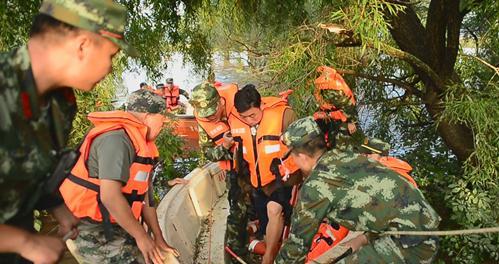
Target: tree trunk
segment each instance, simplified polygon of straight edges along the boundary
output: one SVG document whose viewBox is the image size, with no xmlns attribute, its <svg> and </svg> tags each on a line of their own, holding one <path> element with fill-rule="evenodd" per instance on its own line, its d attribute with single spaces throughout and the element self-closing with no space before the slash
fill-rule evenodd
<svg viewBox="0 0 499 264">
<path fill-rule="evenodd" d="M 428 65 L 440 78 L 444 82 L 443 87 L 430 77 L 428 73 L 411 62 L 408 62 L 419 76 L 425 87 L 425 92 L 422 98 L 426 108 L 436 122 L 438 132 L 446 144 L 462 163 L 469 158 L 474 150 L 474 140 L 472 130 L 463 123 L 453 123 L 448 120 L 440 118 L 444 110 L 443 98 L 448 87 L 453 84 L 460 83 L 459 75 L 454 70 L 459 44 L 459 34 L 462 21 L 465 14 L 459 11 L 459 1 L 453 0 L 432 0 L 429 7 L 426 29 L 422 24 L 412 7 L 408 5 L 405 10 L 394 16 L 387 15 L 388 20 L 392 27 L 390 30 L 393 37 L 400 49 L 413 55 Z"/>
</svg>

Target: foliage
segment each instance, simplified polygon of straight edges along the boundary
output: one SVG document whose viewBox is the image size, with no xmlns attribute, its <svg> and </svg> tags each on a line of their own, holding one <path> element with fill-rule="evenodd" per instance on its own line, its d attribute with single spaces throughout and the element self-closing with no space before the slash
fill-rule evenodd
<svg viewBox="0 0 499 264">
<path fill-rule="evenodd" d="M 441 5 L 434 1 L 376 1 L 360 0 L 338 1 L 296 1 L 289 5 L 276 1 L 245 1 L 221 0 L 215 2 L 206 0 L 203 8 L 209 13 L 198 17 L 207 24 L 206 34 L 210 35 L 214 50 L 238 51 L 248 58 L 252 71 L 263 83 L 260 88 L 266 94 L 293 88 L 291 103 L 300 116 L 308 115 L 317 109 L 312 94 L 316 66 L 325 64 L 338 68 L 357 95 L 362 126 L 370 135 L 391 142 L 394 154 L 408 160 L 415 169 L 414 175 L 420 186 L 442 217 L 442 229 L 495 226 L 499 220 L 497 211 L 499 170 L 498 151 L 498 120 L 497 75 L 469 55 L 472 50 L 472 55 L 498 67 L 498 1 L 451 1 Z M 451 238 L 444 239 L 442 258 L 463 263 L 479 263 L 498 260 L 499 235 L 483 235 Z M 346 29 L 338 35 L 324 29 L 332 26 Z M 470 137 L 463 137 L 469 129 Z M 449 135 L 448 131 L 455 131 L 455 135 Z M 441 44 L 447 51 L 439 50 Z M 451 44 L 457 38 L 457 46 Z M 418 34 L 419 30 L 428 35 Z"/>
<path fill-rule="evenodd" d="M 441 229 L 496 226 L 499 221 L 497 206 L 499 194 L 499 162 L 496 157 L 499 152 L 498 72 L 499 58 L 499 1 L 489 0 L 421 1 L 399 0 L 306 0 L 290 1 L 268 0 L 195 0 L 191 1 L 171 0 L 120 0 L 133 12 L 127 36 L 143 55 L 137 62 L 121 57 L 118 61 L 121 70 L 136 64 L 145 66 L 151 79 L 157 78 L 169 55 L 176 51 L 184 53 L 186 59 L 197 66 L 197 71 L 207 74 L 212 70 L 211 59 L 213 52 L 220 52 L 225 57 L 239 57 L 251 66 L 248 72 L 260 80 L 262 93 L 271 94 L 290 88 L 295 89 L 290 101 L 300 116 L 311 114 L 317 107 L 312 95 L 316 67 L 325 64 L 338 68 L 356 94 L 362 127 L 370 136 L 380 138 L 393 144 L 393 154 L 408 160 L 415 169 L 414 175 L 421 188 L 443 218 Z M 471 263 L 493 262 L 499 260 L 499 235 L 487 235 L 444 238 L 440 257 L 448 262 Z M 25 41 L 30 21 L 40 1 L 7 0 L 0 3 L 0 50 L 5 50 Z M 119 88 L 119 84 L 112 81 L 120 75 L 116 73 L 92 93 L 78 96 L 81 112 L 74 124 L 73 144 L 82 136 L 85 126 L 82 116 L 86 111 L 103 110 L 110 106 L 113 88 Z M 169 131 L 157 140 L 166 161 L 173 161 L 181 148 L 178 139 L 168 136 Z M 178 172 L 178 168 L 170 165 L 166 179 Z M 339 33 L 329 32 L 328 28 L 344 29 Z"/>
<path fill-rule="evenodd" d="M 154 184 L 156 200 L 161 200 L 164 195 L 166 190 L 169 188 L 167 182 L 172 179 L 186 176 L 191 171 L 198 166 L 198 159 L 195 153 L 185 153 L 184 148 L 185 141 L 180 137 L 176 136 L 174 132 L 176 124 L 174 122 L 170 123 L 165 123 L 165 126 L 156 140 L 156 144 L 160 154 L 160 159 L 162 163 L 162 168 L 161 173 L 157 175 Z"/>
<path fill-rule="evenodd" d="M 6 0 L 0 2 L 0 28 L 2 29 L 0 32 L 0 51 L 9 50 L 20 45 L 20 44 L 25 42 L 31 25 L 32 18 L 36 14 L 42 0 L 23 1 L 21 0 Z"/>
</svg>

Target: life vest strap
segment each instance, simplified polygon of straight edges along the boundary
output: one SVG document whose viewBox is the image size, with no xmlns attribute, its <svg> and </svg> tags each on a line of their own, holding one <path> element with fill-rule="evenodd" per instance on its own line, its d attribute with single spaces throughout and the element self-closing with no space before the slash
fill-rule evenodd
<svg viewBox="0 0 499 264">
<path fill-rule="evenodd" d="M 271 141 L 278 141 L 280 140 L 280 136 L 278 135 L 265 135 L 263 136 L 258 139 L 258 143 L 259 143 L 264 140 Z"/>
<path fill-rule="evenodd" d="M 102 216 L 102 222 L 104 229 L 104 234 L 107 241 L 112 241 L 113 238 L 112 225 L 109 212 L 102 202 L 100 196 L 100 186 L 94 183 L 85 180 L 72 174 L 68 174 L 70 175 L 66 178 L 74 183 L 96 192 L 97 196 L 98 207 Z M 133 190 L 131 194 L 122 193 L 131 207 L 134 202 L 142 202 L 145 198 L 145 194 L 139 195 L 137 190 Z"/>
<path fill-rule="evenodd" d="M 157 161 L 157 159 L 155 158 L 145 157 L 137 156 L 134 158 L 134 162 L 147 165 L 154 165 Z"/>
<path fill-rule="evenodd" d="M 100 186 L 96 184 L 85 180 L 72 174 L 69 174 L 67 178 L 69 180 L 76 184 L 77 184 L 86 188 L 94 191 L 98 193 L 100 193 Z"/>
<path fill-rule="evenodd" d="M 212 138 L 213 143 L 214 142 L 218 142 L 217 141 L 223 138 L 224 134 L 225 133 L 220 133 L 222 134 L 219 134 L 216 136 Z"/>
</svg>

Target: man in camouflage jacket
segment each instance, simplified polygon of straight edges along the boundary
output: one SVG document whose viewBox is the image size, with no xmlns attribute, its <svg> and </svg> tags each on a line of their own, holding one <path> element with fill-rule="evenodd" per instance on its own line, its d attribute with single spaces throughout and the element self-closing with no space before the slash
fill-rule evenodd
<svg viewBox="0 0 499 264">
<path fill-rule="evenodd" d="M 384 236 L 375 234 L 389 230 L 415 230 L 424 231 L 437 229 L 440 218 L 418 189 L 399 175 L 383 166 L 376 161 L 352 152 L 334 149 L 327 152 L 323 134 L 312 117 L 308 117 L 298 120 L 290 125 L 282 137 L 283 142 L 291 149 L 290 153 L 306 177 L 299 194 L 298 202 L 292 216 L 290 237 L 284 242 L 275 263 L 303 263 L 313 238 L 316 233 L 322 219 L 326 218 L 331 222 L 335 222 L 353 231 L 364 231 L 365 233 L 348 242 L 344 245 L 354 252 L 342 259 L 340 263 L 430 263 L 435 257 L 437 250 L 437 241 L 435 237 L 417 236 Z"/>
<path fill-rule="evenodd" d="M 248 261 L 248 253 L 247 247 L 248 241 L 248 235 L 246 228 L 249 216 L 248 211 L 250 206 L 249 197 L 251 187 L 248 182 L 236 176 L 235 171 L 227 171 L 226 183 L 229 190 L 229 197 L 230 210 L 227 219 L 225 238 L 225 244 L 229 246 L 236 254 Z M 224 122 L 228 125 L 227 116 L 231 113 L 226 113 L 225 99 L 220 96 L 215 87 L 211 84 L 206 82 L 196 86 L 191 93 L 190 103 L 194 108 L 196 114 L 196 118 L 203 118 L 214 123 L 220 122 Z M 210 137 L 202 126 L 198 124 L 199 143 L 203 156 L 210 161 L 214 162 L 221 161 L 232 161 L 233 157 L 230 147 L 234 142 L 232 138 L 228 133 L 224 133 L 224 139 L 222 144 L 216 144 L 214 139 Z M 238 262 L 226 256 L 226 261 Z M 234 96 L 236 89 L 233 94 L 228 96 Z"/>
<path fill-rule="evenodd" d="M 33 209 L 49 209 L 60 223 L 59 232 L 61 236 L 72 231 L 73 239 L 77 234 L 75 227 L 77 221 L 64 204 L 61 198 L 44 190 L 48 178 L 53 172 L 65 146 L 71 129 L 71 124 L 76 112 L 76 101 L 71 86 L 82 91 L 89 91 L 111 70 L 112 58 L 121 48 L 131 53 L 135 51 L 122 39 L 127 15 L 125 7 L 110 1 L 88 0 L 45 0 L 34 20 L 27 45 L 15 49 L 7 53 L 0 53 L 0 218 L 0 252 L 5 254 L 0 254 L 0 263 L 14 263 L 30 261 L 41 263 L 55 263 L 65 248 L 61 238 L 33 234 Z M 21 256 L 28 260 L 20 260 Z"/>
</svg>

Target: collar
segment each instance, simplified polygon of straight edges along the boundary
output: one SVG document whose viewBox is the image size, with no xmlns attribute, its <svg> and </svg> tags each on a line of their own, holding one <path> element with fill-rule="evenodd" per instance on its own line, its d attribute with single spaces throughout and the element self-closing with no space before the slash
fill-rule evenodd
<svg viewBox="0 0 499 264">
<path fill-rule="evenodd" d="M 27 45 L 23 45 L 16 50 L 14 55 L 14 59 L 16 63 L 16 66 L 18 73 L 20 88 L 20 98 L 22 106 L 24 117 L 29 120 L 30 119 L 38 119 L 40 112 L 40 101 L 33 74 L 31 66 L 31 58 L 30 58 Z"/>
</svg>

